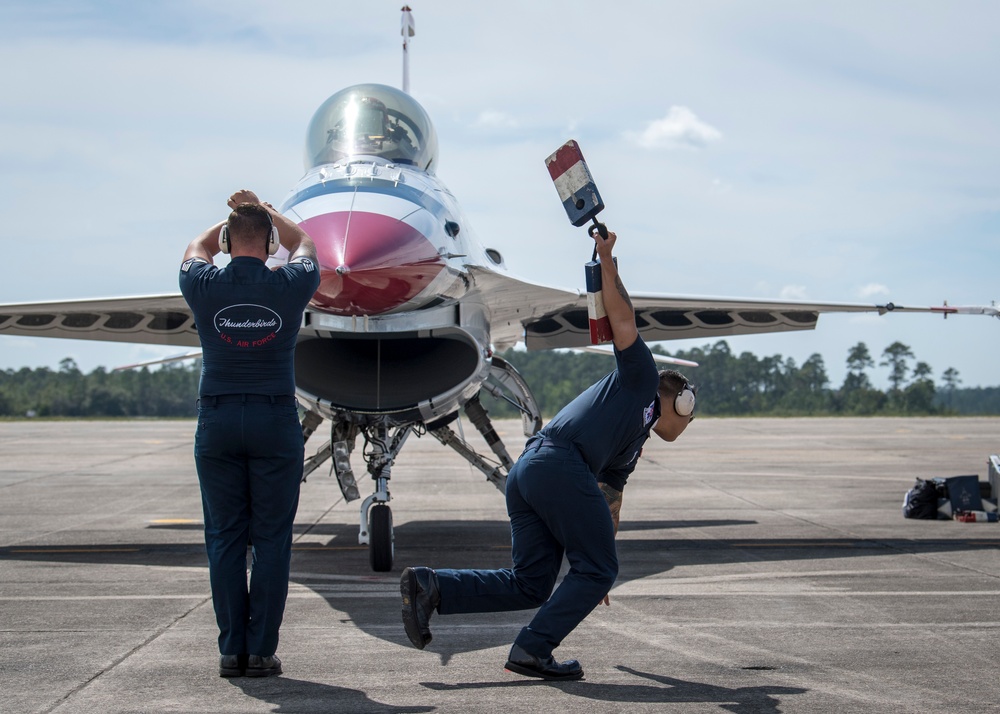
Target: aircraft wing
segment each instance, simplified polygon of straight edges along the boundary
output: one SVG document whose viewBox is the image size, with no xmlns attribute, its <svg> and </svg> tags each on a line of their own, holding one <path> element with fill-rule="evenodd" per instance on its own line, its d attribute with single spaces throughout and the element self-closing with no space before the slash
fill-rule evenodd
<svg viewBox="0 0 1000 714">
<path fill-rule="evenodd" d="M 198 347 L 199 341 L 192 314 L 182 296 L 177 294 L 32 303 L 0 304 L 0 335 L 11 335 L 77 339 Z"/>
<path fill-rule="evenodd" d="M 950 314 L 979 314 L 1000 317 L 1000 311 L 994 306 L 958 307 L 954 306 L 912 307 L 889 303 L 832 303 L 630 293 L 640 334 L 646 342 L 691 338 L 716 338 L 725 336 L 815 329 L 820 313 L 901 312 L 939 313 L 946 317 Z M 591 344 L 586 293 L 556 289 L 527 282 L 501 274 L 473 269 L 472 273 L 479 288 L 489 296 L 493 310 L 492 335 L 499 350 L 524 339 L 528 350 L 578 347 Z"/>
<path fill-rule="evenodd" d="M 640 333 L 647 342 L 687 338 L 712 338 L 734 335 L 814 329 L 822 312 L 916 312 L 1000 316 L 996 307 L 970 306 L 905 307 L 891 303 L 822 303 L 631 293 Z M 28 303 L 0 304 L 0 334 L 199 347 L 199 341 L 193 317 L 181 294 Z M 530 350 L 579 347 L 591 344 L 586 294 L 532 283 L 488 270 L 469 266 L 474 292 L 491 307 L 491 334 L 497 349 L 503 349 L 524 340 Z"/>
</svg>

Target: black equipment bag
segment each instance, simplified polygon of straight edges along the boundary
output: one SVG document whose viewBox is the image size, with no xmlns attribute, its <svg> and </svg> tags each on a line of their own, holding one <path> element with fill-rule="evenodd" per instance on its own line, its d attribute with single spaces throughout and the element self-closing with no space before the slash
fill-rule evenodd
<svg viewBox="0 0 1000 714">
<path fill-rule="evenodd" d="M 917 478 L 914 486 L 906 494 L 902 509 L 904 517 L 918 519 L 938 519 L 938 487 L 934 481 Z"/>
</svg>

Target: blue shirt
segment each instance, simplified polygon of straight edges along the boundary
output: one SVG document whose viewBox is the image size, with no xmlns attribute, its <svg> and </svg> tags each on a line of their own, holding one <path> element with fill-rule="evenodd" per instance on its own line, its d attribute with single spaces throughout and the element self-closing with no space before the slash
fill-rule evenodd
<svg viewBox="0 0 1000 714">
<path fill-rule="evenodd" d="M 637 337 L 636 341 L 624 351 L 615 350 L 617 369 L 584 391 L 558 413 L 540 433 L 558 442 L 573 444 L 598 480 L 620 491 L 636 465 L 642 446 L 649 437 L 650 429 L 660 415 L 657 391 L 659 380 L 658 371 L 650 351 L 641 338 Z"/>
<path fill-rule="evenodd" d="M 197 258 L 186 261 L 181 266 L 179 281 L 181 291 L 194 315 L 203 352 L 203 360 L 199 391 L 202 396 L 247 393 L 270 395 L 293 395 L 295 391 L 294 368 L 294 350 L 304 310 L 319 284 L 321 273 L 310 259 L 299 259 L 272 271 L 260 259 L 243 256 L 233 258 L 227 267 L 220 268 Z"/>
</svg>

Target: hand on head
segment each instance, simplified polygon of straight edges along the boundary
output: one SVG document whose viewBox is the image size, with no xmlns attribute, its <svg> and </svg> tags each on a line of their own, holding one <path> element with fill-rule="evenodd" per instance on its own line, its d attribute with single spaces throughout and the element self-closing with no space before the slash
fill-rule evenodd
<svg viewBox="0 0 1000 714">
<path fill-rule="evenodd" d="M 232 194 L 227 203 L 228 207 L 235 209 L 237 205 L 244 203 L 260 204 L 260 201 L 256 194 L 252 191 L 247 189 L 240 189 Z"/>
</svg>

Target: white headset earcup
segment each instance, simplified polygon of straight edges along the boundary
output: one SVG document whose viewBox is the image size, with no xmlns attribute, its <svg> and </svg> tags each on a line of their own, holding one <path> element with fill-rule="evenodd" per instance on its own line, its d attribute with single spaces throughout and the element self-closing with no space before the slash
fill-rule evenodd
<svg viewBox="0 0 1000 714">
<path fill-rule="evenodd" d="M 280 239 L 278 229 L 272 223 L 268 245 L 268 255 L 273 256 L 277 251 L 280 246 Z"/>
<path fill-rule="evenodd" d="M 694 392 L 690 389 L 686 387 L 676 396 L 674 403 L 675 412 L 680 416 L 685 417 L 689 416 L 693 413 L 696 401 Z"/>
<path fill-rule="evenodd" d="M 219 235 L 219 246 L 223 254 L 230 254 L 230 246 L 228 226 L 224 224 L 221 229 Z"/>
</svg>

